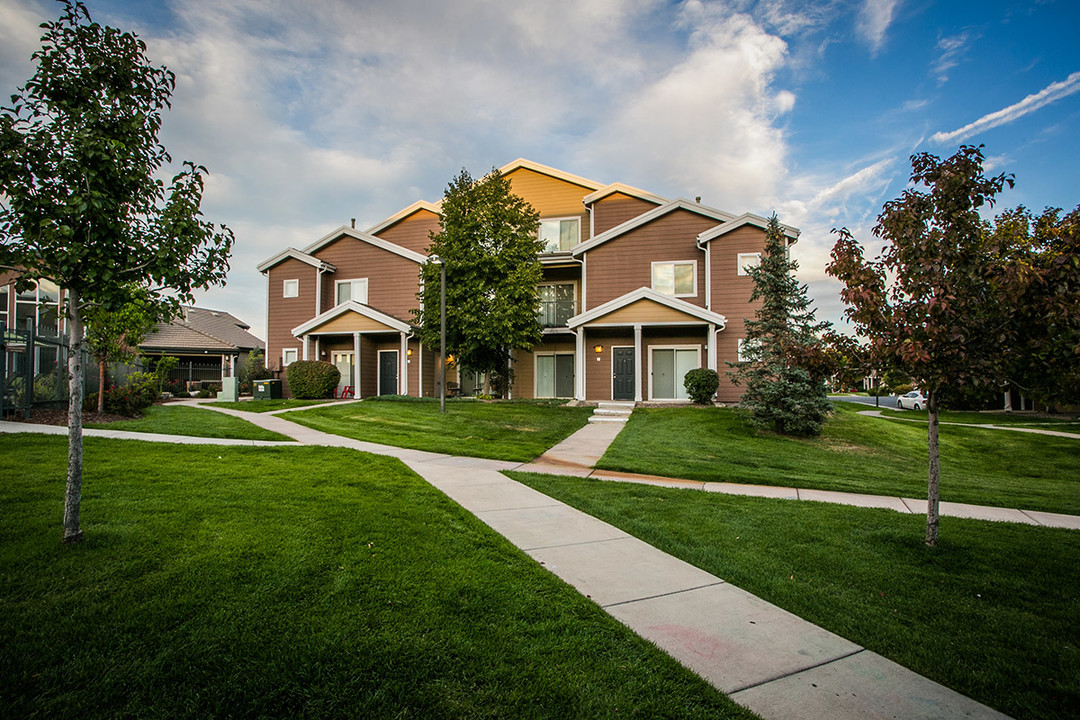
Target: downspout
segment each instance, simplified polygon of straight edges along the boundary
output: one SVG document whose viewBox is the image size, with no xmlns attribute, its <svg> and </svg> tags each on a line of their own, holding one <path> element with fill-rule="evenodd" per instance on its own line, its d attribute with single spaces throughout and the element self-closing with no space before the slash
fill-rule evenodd
<svg viewBox="0 0 1080 720">
<path fill-rule="evenodd" d="M 705 309 L 711 311 L 711 248 L 707 241 L 703 246 L 699 234 L 696 244 L 698 248 L 704 251 L 705 255 Z"/>
</svg>

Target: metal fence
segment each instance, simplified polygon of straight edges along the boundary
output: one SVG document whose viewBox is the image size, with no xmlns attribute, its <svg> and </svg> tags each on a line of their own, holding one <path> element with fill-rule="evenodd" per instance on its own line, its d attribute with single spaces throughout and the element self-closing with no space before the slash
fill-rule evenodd
<svg viewBox="0 0 1080 720">
<path fill-rule="evenodd" d="M 37 334 L 32 322 L 25 329 L 9 328 L 0 322 L 0 417 L 19 412 L 29 420 L 34 406 L 61 406 L 68 402 L 68 378 L 67 365 L 69 353 L 65 337 Z M 83 350 L 84 392 L 88 394 L 99 391 L 96 369 L 90 362 L 89 354 Z"/>
</svg>

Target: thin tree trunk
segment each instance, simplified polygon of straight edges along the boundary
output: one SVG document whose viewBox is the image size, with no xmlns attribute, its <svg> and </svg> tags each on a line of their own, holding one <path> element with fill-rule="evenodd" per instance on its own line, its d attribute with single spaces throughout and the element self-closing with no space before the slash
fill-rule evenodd
<svg viewBox="0 0 1080 720">
<path fill-rule="evenodd" d="M 926 545 L 935 546 L 938 539 L 939 511 L 939 489 L 940 471 L 938 410 L 936 393 L 932 389 L 927 397 L 928 423 L 928 444 L 929 466 Z"/>
<path fill-rule="evenodd" d="M 103 360 L 99 362 L 99 387 L 97 403 L 97 410 L 98 414 L 104 413 L 105 387 L 105 382 L 107 363 Z"/>
<path fill-rule="evenodd" d="M 63 543 L 76 543 L 84 540 L 79 520 L 81 492 L 83 449 L 82 426 L 83 378 L 82 358 L 83 328 L 79 307 L 80 297 L 78 291 L 68 289 L 67 310 L 69 347 L 68 366 L 69 401 L 68 420 L 69 447 L 63 523 Z"/>
</svg>

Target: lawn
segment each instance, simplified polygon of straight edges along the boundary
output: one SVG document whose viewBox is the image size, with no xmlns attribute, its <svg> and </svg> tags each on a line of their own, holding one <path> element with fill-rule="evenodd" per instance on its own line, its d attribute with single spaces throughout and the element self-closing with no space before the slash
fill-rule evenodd
<svg viewBox="0 0 1080 720">
<path fill-rule="evenodd" d="M 785 486 L 921 498 L 926 496 L 927 474 L 926 426 L 919 423 L 892 421 L 857 415 L 861 407 L 835 402 L 835 410 L 820 437 L 813 439 L 788 438 L 752 429 L 731 409 L 690 407 L 635 410 L 629 422 L 598 464 L 599 468 L 700 480 Z M 1080 514 L 1080 440 L 1014 432 L 941 425 L 941 498 L 947 501 Z"/>
<path fill-rule="evenodd" d="M 335 402 L 331 400 L 310 400 L 288 399 L 255 399 L 248 401 L 224 402 L 226 401 L 207 403 L 215 407 L 261 413 L 287 409 L 307 407 Z"/>
<path fill-rule="evenodd" d="M 927 548 L 923 542 L 925 518 L 884 510 L 744 497 L 577 478 L 511 473 L 516 478 L 791 612 L 1018 719 L 1080 718 L 1080 532 L 943 517 L 939 547 Z"/>
<path fill-rule="evenodd" d="M 13 434 L 0 440 L 0 717 L 158 717 L 435 718 L 752 717 L 710 686 L 637 636 L 392 459 L 339 449 L 182 447 L 132 441 L 87 439 L 82 518 L 87 540 L 76 547 L 59 543 L 66 444 L 63 438 Z"/>
<path fill-rule="evenodd" d="M 166 404 L 152 406 L 146 409 L 142 418 L 105 423 L 86 423 L 85 427 L 129 431 L 215 438 L 279 441 L 292 441 L 289 437 L 261 428 L 243 419 L 196 407 Z"/>
<path fill-rule="evenodd" d="M 369 442 L 433 452 L 493 459 L 525 462 L 533 459 L 586 424 L 593 409 L 568 407 L 556 403 L 533 401 L 515 401 L 483 402 L 472 400 L 447 400 L 445 414 L 441 414 L 438 401 L 410 399 L 379 400 L 369 399 L 359 403 L 323 407 L 289 413 L 288 420 L 322 431 Z"/>
<path fill-rule="evenodd" d="M 1080 433 L 1080 420 L 1074 416 L 1056 415 L 1039 415 L 1027 413 L 1021 413 L 953 411 L 940 411 L 939 422 L 974 424 L 993 424 L 1003 426 L 1037 427 L 1043 429 Z M 924 410 L 897 410 L 882 408 L 881 411 L 884 417 L 927 421 L 928 413 Z"/>
</svg>

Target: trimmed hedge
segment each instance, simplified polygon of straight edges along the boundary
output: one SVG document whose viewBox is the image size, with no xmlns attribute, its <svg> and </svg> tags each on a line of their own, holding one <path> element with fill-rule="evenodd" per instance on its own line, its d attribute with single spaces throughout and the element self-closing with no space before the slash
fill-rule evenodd
<svg viewBox="0 0 1080 720">
<path fill-rule="evenodd" d="M 331 397 L 341 378 L 340 372 L 336 366 L 329 362 L 300 360 L 292 363 L 286 368 L 286 375 L 292 397 L 298 399 L 319 399 Z"/>
<path fill-rule="evenodd" d="M 696 368 L 687 372 L 684 378 L 684 385 L 691 400 L 697 404 L 709 404 L 716 393 L 719 385 L 718 373 L 714 370 L 706 368 Z"/>
</svg>

